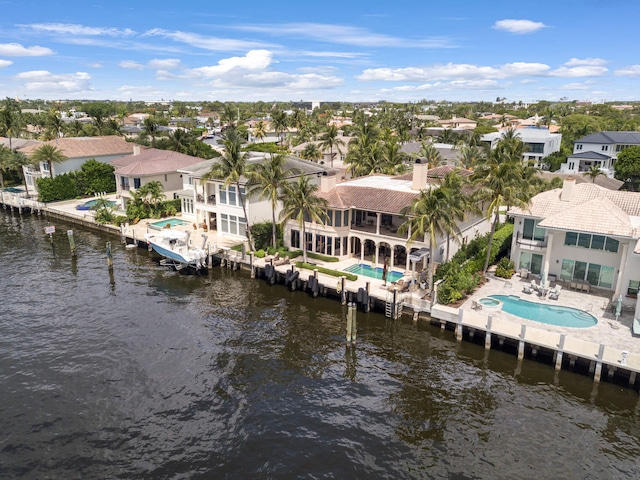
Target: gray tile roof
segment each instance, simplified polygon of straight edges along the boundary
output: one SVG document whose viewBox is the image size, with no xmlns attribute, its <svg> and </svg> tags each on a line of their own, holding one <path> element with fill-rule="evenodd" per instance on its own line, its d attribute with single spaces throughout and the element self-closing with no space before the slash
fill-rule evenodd
<svg viewBox="0 0 640 480">
<path fill-rule="evenodd" d="M 598 152 L 586 151 L 587 152 L 582 152 L 569 155 L 568 158 L 576 159 L 580 160 L 581 159 L 606 160 L 610 159 L 611 155 L 606 155 Z"/>
<path fill-rule="evenodd" d="M 604 131 L 592 134 L 577 140 L 573 143 L 583 143 L 606 144 L 619 144 L 640 145 L 640 132 L 630 131 Z"/>
</svg>

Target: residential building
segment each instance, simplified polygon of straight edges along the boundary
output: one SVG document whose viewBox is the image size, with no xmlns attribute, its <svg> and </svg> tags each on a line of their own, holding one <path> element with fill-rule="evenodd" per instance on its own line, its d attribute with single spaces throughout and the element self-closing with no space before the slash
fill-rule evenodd
<svg viewBox="0 0 640 480">
<path fill-rule="evenodd" d="M 133 155 L 122 156 L 109 162 L 116 168 L 115 172 L 117 191 L 121 209 L 126 210 L 128 202 L 132 199 L 132 193 L 144 185 L 154 181 L 160 182 L 167 199 L 175 198 L 174 194 L 183 190 L 183 179 L 178 170 L 200 162 L 203 159 L 176 152 L 151 148 L 141 149 L 139 145 L 135 145 Z"/>
<path fill-rule="evenodd" d="M 325 225 L 308 221 L 305 226 L 305 239 L 301 238 L 301 230 L 295 222 L 289 222 L 285 227 L 284 235 L 285 243 L 292 248 L 301 248 L 303 241 L 309 251 L 342 258 L 356 257 L 361 260 L 370 259 L 382 264 L 384 258 L 388 258 L 391 265 L 407 270 L 414 268 L 410 260 L 410 253 L 420 251 L 420 260 L 425 267 L 428 259 L 429 236 L 407 245 L 411 232 L 400 234 L 397 229 L 407 220 L 401 213 L 404 207 L 411 205 L 424 189 L 437 188 L 443 176 L 454 168 L 446 166 L 429 169 L 425 162 L 418 158 L 411 173 L 400 176 L 373 175 L 357 178 L 337 184 L 335 175 L 330 174 L 321 177 L 319 195 L 328 202 L 328 220 Z M 489 231 L 489 224 L 482 215 L 473 215 L 460 223 L 461 237 L 458 242 L 454 239 L 439 236 L 433 250 L 433 261 L 442 262 L 449 258 L 459 249 L 459 245 Z"/>
<path fill-rule="evenodd" d="M 453 115 L 452 119 L 440 119 L 435 121 L 445 128 L 457 129 L 470 130 L 474 130 L 477 125 L 477 121 Z"/>
<path fill-rule="evenodd" d="M 558 133 L 551 133 L 546 129 L 534 127 L 535 128 L 519 128 L 515 130 L 516 134 L 524 144 L 523 162 L 533 162 L 535 168 L 543 168 L 544 166 L 542 159 L 552 153 L 560 151 L 562 134 Z M 492 149 L 496 147 L 499 141 L 503 139 L 504 131 L 494 132 L 485 134 L 481 137 L 481 141 L 487 143 Z"/>
<path fill-rule="evenodd" d="M 640 145 L 640 132 L 628 131 L 603 131 L 598 133 L 592 134 L 575 141 L 574 146 L 573 154 L 567 157 L 567 162 L 561 165 L 561 172 L 574 174 L 587 171 L 593 166 L 597 166 L 609 176 L 613 176 L 615 162 L 619 153 L 629 146 L 633 146 Z"/>
<path fill-rule="evenodd" d="M 243 177 L 240 181 L 240 192 L 235 184 L 224 186 L 225 179 L 213 179 L 203 180 L 203 176 L 210 172 L 213 165 L 220 160 L 212 159 L 201 161 L 179 169 L 178 173 L 182 175 L 182 191 L 175 194 L 182 200 L 182 217 L 199 225 L 206 225 L 208 229 L 216 229 L 218 236 L 235 238 L 240 242 L 246 239 L 246 218 L 242 207 L 241 198 L 245 198 L 245 207 L 250 224 L 272 220 L 272 206 L 270 201 L 261 199 L 256 196 L 247 196 L 247 179 Z M 334 171 L 325 166 L 287 155 L 284 170 L 290 171 L 287 180 L 294 181 L 301 175 L 310 176 L 314 184 L 319 184 L 320 178 Z M 266 160 L 267 156 L 263 154 L 248 154 L 247 163 L 251 165 Z M 277 220 L 280 210 L 279 204 L 275 215 Z"/>
<path fill-rule="evenodd" d="M 514 230 L 511 257 L 517 267 L 548 280 L 564 281 L 566 286 L 578 286 L 582 289 L 597 289 L 606 293 L 609 298 L 625 297 L 625 302 L 635 305 L 640 281 L 640 193 L 610 190 L 591 183 L 578 183 L 572 178 L 566 178 L 562 187 L 537 194 L 527 209 L 511 208 L 508 215 L 514 219 Z M 640 318 L 640 307 L 636 306 L 636 318 Z"/>
<path fill-rule="evenodd" d="M 68 158 L 64 162 L 51 164 L 43 162 L 36 166 L 23 166 L 25 179 L 29 187 L 37 191 L 36 180 L 43 177 L 51 177 L 78 170 L 87 160 L 94 159 L 102 163 L 109 163 L 114 159 L 126 154 L 130 154 L 133 150 L 133 144 L 118 136 L 98 136 L 94 137 L 65 137 L 44 142 L 30 143 L 17 149 L 29 157 L 42 145 L 46 143 L 55 147 Z"/>
</svg>

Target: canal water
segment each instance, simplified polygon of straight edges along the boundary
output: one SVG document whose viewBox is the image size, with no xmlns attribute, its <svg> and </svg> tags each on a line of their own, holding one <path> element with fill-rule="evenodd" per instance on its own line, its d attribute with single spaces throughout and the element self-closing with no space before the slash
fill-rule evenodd
<svg viewBox="0 0 640 480">
<path fill-rule="evenodd" d="M 277 478 L 512 479 L 516 478 L 611 479 L 640 478 L 640 401 L 637 392 L 607 383 L 595 385 L 589 378 L 525 360 L 468 343 L 456 344 L 451 333 L 406 319 L 392 322 L 379 313 L 358 313 L 358 344 L 354 350 L 344 347 L 345 310 L 339 303 L 250 279 L 248 273 L 217 268 L 205 276 L 184 276 L 160 266 L 155 256 L 142 249 L 124 250 L 116 238 L 57 222 L 52 244 L 43 232 L 46 221 L 38 216 L 19 216 L 0 211 L 0 478 L 47 478 L 206 479 Z M 74 228 L 78 254 L 72 260 L 65 230 Z M 105 242 L 113 242 L 113 273 L 107 269 Z"/>
</svg>

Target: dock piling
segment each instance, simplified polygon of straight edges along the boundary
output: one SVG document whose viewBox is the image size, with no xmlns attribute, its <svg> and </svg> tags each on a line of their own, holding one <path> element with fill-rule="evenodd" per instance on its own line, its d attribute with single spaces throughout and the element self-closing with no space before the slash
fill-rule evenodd
<svg viewBox="0 0 640 480">
<path fill-rule="evenodd" d="M 73 230 L 67 230 L 67 232 L 70 248 L 71 253 L 72 257 L 76 257 L 76 247 L 73 234 Z"/>
</svg>

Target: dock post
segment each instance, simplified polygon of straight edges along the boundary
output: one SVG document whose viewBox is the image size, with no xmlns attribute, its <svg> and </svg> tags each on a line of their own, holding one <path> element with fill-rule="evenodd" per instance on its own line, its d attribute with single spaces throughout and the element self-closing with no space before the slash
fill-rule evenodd
<svg viewBox="0 0 640 480">
<path fill-rule="evenodd" d="M 561 334 L 557 353 L 556 351 L 555 366 L 555 370 L 560 370 L 562 366 L 563 351 L 564 347 L 565 339 L 565 334 Z"/>
<path fill-rule="evenodd" d="M 351 307 L 350 311 L 352 319 L 351 324 L 351 341 L 352 345 L 356 345 L 357 329 L 357 303 L 354 302 L 350 303 Z"/>
<path fill-rule="evenodd" d="M 602 368 L 602 361 L 604 350 L 604 344 L 600 344 L 599 351 L 597 356 L 597 360 L 595 368 L 594 377 L 594 382 L 598 383 L 599 381 L 600 383 Z"/>
<path fill-rule="evenodd" d="M 485 350 L 489 350 L 491 347 L 491 335 L 492 321 L 492 317 L 493 316 L 489 315 L 487 321 L 487 327 L 485 338 Z"/>
<path fill-rule="evenodd" d="M 630 374 L 629 380 L 628 382 L 629 386 L 633 386 L 635 384 L 636 380 L 637 373 L 634 371 L 633 370 Z"/>
<path fill-rule="evenodd" d="M 346 340 L 347 344 L 351 344 L 352 338 L 352 324 L 353 320 L 351 312 L 353 307 L 351 303 L 349 303 L 347 308 L 346 319 Z"/>
<path fill-rule="evenodd" d="M 347 301 L 347 299 L 345 287 L 345 283 L 346 277 L 341 275 L 340 280 L 340 284 L 341 292 L 340 290 L 341 297 L 341 301 L 342 305 L 346 305 Z"/>
<path fill-rule="evenodd" d="M 70 248 L 71 253 L 72 257 L 76 257 L 76 247 L 73 235 L 73 230 L 67 230 L 67 232 Z"/>
<path fill-rule="evenodd" d="M 524 358 L 525 342 L 526 329 L 526 325 L 523 324 L 521 327 L 521 331 L 518 349 L 518 360 L 522 360 Z"/>
<path fill-rule="evenodd" d="M 249 254 L 250 258 L 250 275 L 252 279 L 255 278 L 254 256 L 254 252 L 250 252 Z"/>
<path fill-rule="evenodd" d="M 368 280 L 366 283 L 366 293 L 367 301 L 364 306 L 364 311 L 368 313 L 370 310 L 370 306 L 371 302 L 370 297 L 370 283 Z"/>
<path fill-rule="evenodd" d="M 393 291 L 392 311 L 392 319 L 397 321 L 398 317 L 397 298 L 397 291 L 395 288 Z"/>
<path fill-rule="evenodd" d="M 314 298 L 318 296 L 319 291 L 319 287 L 317 278 L 318 274 L 318 270 L 317 268 L 313 270 L 313 277 L 314 277 L 312 290 L 312 294 Z"/>
<path fill-rule="evenodd" d="M 455 335 L 458 342 L 461 342 L 463 338 L 463 330 L 462 323 L 463 319 L 464 311 L 461 307 L 458 312 L 458 322 L 456 327 L 456 331 Z"/>
<path fill-rule="evenodd" d="M 107 265 L 110 271 L 113 267 L 113 262 L 111 250 L 111 243 L 110 241 L 106 243 L 106 249 Z"/>
</svg>

